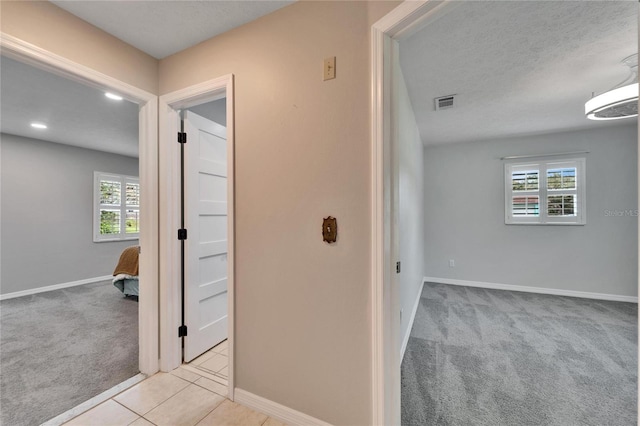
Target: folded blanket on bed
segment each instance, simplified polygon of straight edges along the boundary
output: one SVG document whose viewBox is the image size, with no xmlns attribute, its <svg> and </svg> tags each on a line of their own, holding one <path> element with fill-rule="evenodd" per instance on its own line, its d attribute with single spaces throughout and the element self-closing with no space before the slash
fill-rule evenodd
<svg viewBox="0 0 640 426">
<path fill-rule="evenodd" d="M 114 276 L 121 274 L 125 274 L 135 276 L 139 275 L 139 266 L 138 262 L 139 250 L 139 246 L 132 246 L 123 250 L 123 252 L 121 253 L 119 261 L 113 273 Z"/>
</svg>

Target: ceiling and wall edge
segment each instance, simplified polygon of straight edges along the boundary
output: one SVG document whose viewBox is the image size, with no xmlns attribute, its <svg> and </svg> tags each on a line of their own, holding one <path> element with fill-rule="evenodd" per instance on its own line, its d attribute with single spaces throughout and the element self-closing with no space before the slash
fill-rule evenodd
<svg viewBox="0 0 640 426">
<path fill-rule="evenodd" d="M 35 2 L 29 1 L 1 1 L 0 6 L 0 24 L 3 34 L 33 45 L 108 76 L 155 95 L 158 95 L 158 60 L 58 7 L 51 3 L 44 1 Z"/>
</svg>

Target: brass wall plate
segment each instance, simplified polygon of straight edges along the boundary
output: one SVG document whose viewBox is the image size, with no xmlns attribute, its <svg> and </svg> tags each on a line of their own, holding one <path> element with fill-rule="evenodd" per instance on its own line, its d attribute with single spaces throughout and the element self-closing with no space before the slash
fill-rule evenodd
<svg viewBox="0 0 640 426">
<path fill-rule="evenodd" d="M 323 219 L 323 227 L 322 232 L 323 236 L 323 240 L 328 243 L 335 243 L 337 239 L 337 222 L 336 218 L 330 216 Z"/>
</svg>

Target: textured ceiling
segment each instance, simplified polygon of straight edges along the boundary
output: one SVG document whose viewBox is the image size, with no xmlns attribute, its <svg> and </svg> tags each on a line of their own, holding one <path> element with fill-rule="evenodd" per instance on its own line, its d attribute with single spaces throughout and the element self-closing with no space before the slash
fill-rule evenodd
<svg viewBox="0 0 640 426">
<path fill-rule="evenodd" d="M 584 118 L 584 102 L 590 98 L 592 92 L 600 93 L 612 88 L 627 77 L 629 71 L 620 61 L 637 50 L 638 3 L 634 2 L 613 2 L 453 1 L 426 27 L 400 43 L 400 60 L 424 144 L 437 144 L 541 133 L 625 123 L 630 121 L 594 122 Z M 124 101 L 115 103 L 105 98 L 102 92 L 3 57 L 1 67 L 1 128 L 3 132 L 137 157 L 137 105 Z M 207 34 L 198 40 L 196 27 L 204 28 L 231 25 L 234 10 L 249 20 L 249 13 L 265 14 L 291 2 L 233 1 L 207 2 L 179 1 L 95 1 L 55 2 L 93 24 L 92 16 L 118 28 L 106 30 L 157 57 L 162 57 L 171 49 L 181 49 L 211 36 Z M 457 93 L 456 108 L 434 112 L 433 97 Z M 34 120 L 46 121 L 51 128 L 44 132 L 31 129 L 28 124 Z M 225 17 L 223 24 L 210 17 L 217 13 Z M 136 40 L 128 40 L 117 31 L 128 33 Z M 172 47 L 174 40 L 180 39 L 181 47 Z M 152 49 L 170 49 L 163 53 Z M 151 47 L 143 47 L 148 40 Z M 162 41 L 167 36 L 172 42 Z"/>
<path fill-rule="evenodd" d="M 166 57 L 229 30 L 244 24 L 292 3 L 293 1 L 264 0 L 260 1 L 238 0 L 231 1 L 217 0 L 200 1 L 188 0 L 177 1 L 159 0 L 135 1 L 84 1 L 52 0 L 53 3 L 84 20 L 158 59 Z"/>
<path fill-rule="evenodd" d="M 138 157 L 138 105 L 127 101 L 114 101 L 107 99 L 102 91 L 78 83 L 2 56 L 0 60 L 0 131 L 11 134 L 135 157 Z M 32 121 L 44 122 L 49 127 L 45 130 L 37 130 L 30 127 Z"/>
<path fill-rule="evenodd" d="M 607 122 L 594 122 L 584 117 L 584 104 L 591 96 L 609 90 L 627 78 L 630 70 L 620 62 L 638 50 L 638 2 L 528 1 L 454 1 L 426 26 L 400 43 L 400 60 L 423 143 L 429 145 L 543 133 L 627 123 L 636 119 Z M 455 109 L 434 111 L 434 97 L 457 94 Z"/>
<path fill-rule="evenodd" d="M 138 106 L 125 100 L 117 102 L 107 99 L 101 91 L 2 56 L 0 63 L 0 116 L 0 132 L 134 157 L 138 157 Z M 57 5 L 94 25 L 157 58 L 164 57 L 269 13 L 294 2 L 290 1 L 52 1 Z M 50 127 L 46 130 L 39 130 L 29 127 L 32 121 L 44 122 Z"/>
</svg>

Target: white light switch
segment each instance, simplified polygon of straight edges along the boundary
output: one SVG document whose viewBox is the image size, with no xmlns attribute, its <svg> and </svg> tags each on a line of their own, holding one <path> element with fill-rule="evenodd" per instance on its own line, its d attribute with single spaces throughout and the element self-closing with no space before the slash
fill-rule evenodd
<svg viewBox="0 0 640 426">
<path fill-rule="evenodd" d="M 324 61 L 324 65 L 323 80 L 327 80 L 334 79 L 335 77 L 335 67 L 336 57 L 332 57 L 330 58 L 326 58 Z"/>
</svg>

